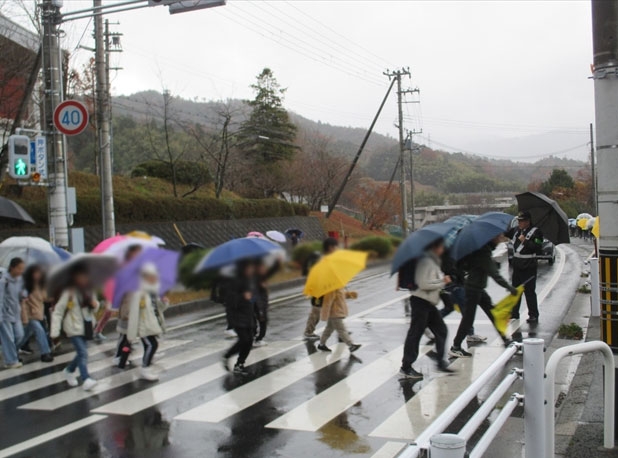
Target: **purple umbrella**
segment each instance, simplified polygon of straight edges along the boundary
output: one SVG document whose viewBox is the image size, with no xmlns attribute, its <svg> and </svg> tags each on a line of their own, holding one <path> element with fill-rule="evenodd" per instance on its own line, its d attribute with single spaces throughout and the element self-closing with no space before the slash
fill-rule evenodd
<svg viewBox="0 0 618 458">
<path fill-rule="evenodd" d="M 126 265 L 119 270 L 115 277 L 115 287 L 113 296 L 112 307 L 117 310 L 120 306 L 123 298 L 127 293 L 135 292 L 139 287 L 139 283 L 141 267 L 146 263 L 152 263 L 156 265 L 159 274 L 160 286 L 159 294 L 163 294 L 175 286 L 177 279 L 177 269 L 180 253 L 173 251 L 160 248 L 148 248 Z"/>
</svg>

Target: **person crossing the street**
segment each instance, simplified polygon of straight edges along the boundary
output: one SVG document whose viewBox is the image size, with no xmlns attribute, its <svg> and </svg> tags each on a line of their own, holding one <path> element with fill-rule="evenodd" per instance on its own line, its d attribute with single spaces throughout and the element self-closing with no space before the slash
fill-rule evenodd
<svg viewBox="0 0 618 458">
<path fill-rule="evenodd" d="M 18 356 L 18 345 L 24 337 L 24 331 L 21 319 L 21 309 L 20 300 L 23 287 L 23 281 L 22 277 L 25 267 L 25 263 L 21 258 L 15 257 L 10 260 L 8 271 L 4 273 L 0 279 L 0 340 L 5 367 L 9 369 L 18 368 L 23 365 Z"/>
<path fill-rule="evenodd" d="M 441 257 L 444 252 L 444 241 L 440 239 L 429 246 L 424 257 L 418 260 L 414 274 L 414 287 L 410 295 L 411 311 L 411 320 L 404 347 L 404 352 L 400 374 L 406 378 L 415 379 L 421 379 L 424 375 L 411 367 L 418 357 L 420 340 L 426 328 L 430 328 L 435 340 L 437 359 L 437 365 L 439 372 L 452 373 L 444 359 L 447 332 L 447 328 L 437 306 L 440 301 L 440 294 L 444 287 L 451 283 L 452 279 L 441 271 Z"/>
<path fill-rule="evenodd" d="M 513 267 L 512 285 L 516 287 L 524 284 L 524 293 L 528 309 L 528 318 L 527 322 L 533 324 L 538 323 L 539 319 L 539 312 L 536 292 L 537 274 L 537 255 L 541 254 L 542 250 L 544 237 L 540 229 L 534 226 L 532 222 L 531 214 L 526 211 L 522 211 L 517 215 L 518 227 L 514 229 L 512 235 L 513 251 L 512 269 Z M 514 319 L 520 319 L 520 314 L 521 298 L 513 309 L 511 317 Z"/>
</svg>

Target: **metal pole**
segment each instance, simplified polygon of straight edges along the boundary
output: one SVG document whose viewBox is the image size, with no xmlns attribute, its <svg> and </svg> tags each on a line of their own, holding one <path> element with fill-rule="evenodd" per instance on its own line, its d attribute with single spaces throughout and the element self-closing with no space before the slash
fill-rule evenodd
<svg viewBox="0 0 618 458">
<path fill-rule="evenodd" d="M 590 271 L 591 299 L 591 317 L 600 317 L 600 295 L 599 272 L 599 262 L 598 258 L 594 257 L 589 259 Z"/>
<path fill-rule="evenodd" d="M 544 454 L 545 446 L 544 441 L 545 437 L 544 432 L 545 415 L 544 409 L 545 397 L 542 389 L 545 369 L 544 350 L 545 343 L 543 339 L 531 338 L 523 340 L 524 392 L 525 397 L 524 406 L 525 452 L 525 457 L 533 457 L 554 456 Z M 547 398 L 547 402 L 553 404 L 555 400 Z"/>
<path fill-rule="evenodd" d="M 466 450 L 466 440 L 455 434 L 440 434 L 433 436 L 430 440 L 430 458 L 464 458 Z"/>
<path fill-rule="evenodd" d="M 563 358 L 573 355 L 598 351 L 602 352 L 604 360 L 604 447 L 608 449 L 614 448 L 615 433 L 614 429 L 615 399 L 615 365 L 612 351 L 608 345 L 600 341 L 591 341 L 560 348 L 553 353 L 549 359 L 545 371 L 544 389 L 545 393 L 545 426 L 544 430 L 545 438 L 545 453 L 537 455 L 528 455 L 526 447 L 526 456 L 536 456 L 553 457 L 555 448 L 554 440 L 555 428 L 555 407 L 554 403 L 555 391 L 555 377 L 558 365 Z M 526 401 L 529 393 L 525 392 Z"/>
<path fill-rule="evenodd" d="M 414 151 L 412 139 L 412 134 L 410 134 L 410 151 L 409 149 L 410 157 L 410 173 L 411 187 L 410 202 L 411 224 L 411 231 L 414 232 L 416 228 L 415 219 L 415 201 L 414 178 Z"/>
<path fill-rule="evenodd" d="M 405 158 L 404 154 L 405 148 L 403 118 L 403 98 L 401 80 L 402 72 L 396 72 L 395 77 L 397 81 L 398 118 L 400 157 L 400 181 L 401 203 L 401 222 L 402 236 L 405 238 L 408 232 L 407 221 L 407 195 L 405 169 Z"/>
<path fill-rule="evenodd" d="M 57 25 L 60 18 L 60 9 L 53 4 L 52 0 L 43 0 L 41 7 L 41 21 L 43 25 L 43 38 L 42 51 L 44 95 L 43 128 L 47 133 L 47 149 L 51 156 L 49 176 L 49 231 L 51 243 L 65 248 L 69 248 L 69 241 L 66 192 L 65 155 L 63 137 L 55 128 L 53 124 L 53 114 L 56 107 L 63 100 L 62 87 L 62 55 L 60 50 Z"/>
<path fill-rule="evenodd" d="M 110 113 L 110 103 L 107 59 L 109 58 L 108 39 L 109 32 L 107 20 L 104 31 L 102 16 L 98 15 L 94 18 L 95 40 L 96 91 L 98 100 L 97 109 L 97 125 L 99 129 L 100 175 L 100 182 L 102 202 L 102 230 L 103 238 L 108 238 L 115 235 L 115 224 L 112 175 Z M 100 8 L 102 0 L 93 0 L 93 8 Z"/>
<path fill-rule="evenodd" d="M 482 458 L 487 450 L 502 428 L 511 417 L 513 412 L 520 402 L 520 394 L 515 393 L 501 410 L 496 419 L 492 423 L 485 433 L 477 443 L 475 447 L 470 454 L 468 458 Z M 541 458 L 541 455 L 528 455 L 526 451 L 526 457 Z"/>
<path fill-rule="evenodd" d="M 618 0 L 592 0 L 593 51 L 595 108 L 597 191 L 600 220 L 599 259 L 601 268 L 600 277 L 602 310 L 601 321 L 601 339 L 614 349 L 618 349 L 618 322 L 614 317 L 618 309 L 618 206 L 618 182 L 615 177 L 618 166 L 618 87 Z"/>
</svg>

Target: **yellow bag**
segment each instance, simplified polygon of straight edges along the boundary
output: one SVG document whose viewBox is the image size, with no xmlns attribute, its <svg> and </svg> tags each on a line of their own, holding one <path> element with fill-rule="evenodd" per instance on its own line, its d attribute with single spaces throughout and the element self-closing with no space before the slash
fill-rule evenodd
<svg viewBox="0 0 618 458">
<path fill-rule="evenodd" d="M 494 323 L 496 328 L 502 335 L 506 334 L 509 321 L 511 317 L 511 313 L 513 309 L 522 296 L 525 287 L 521 285 L 517 287 L 518 295 L 512 295 L 510 294 L 496 304 L 491 311 L 494 318 Z"/>
</svg>

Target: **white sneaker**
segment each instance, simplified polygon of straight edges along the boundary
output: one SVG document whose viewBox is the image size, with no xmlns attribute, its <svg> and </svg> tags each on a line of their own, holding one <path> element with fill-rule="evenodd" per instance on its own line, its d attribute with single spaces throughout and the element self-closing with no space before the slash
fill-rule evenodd
<svg viewBox="0 0 618 458">
<path fill-rule="evenodd" d="M 237 337 L 237 333 L 232 329 L 228 329 L 224 331 L 225 337 L 230 339 L 235 338 Z"/>
<path fill-rule="evenodd" d="M 267 343 L 265 341 L 261 340 L 257 341 L 255 341 L 253 345 L 255 347 L 262 347 L 267 345 Z"/>
<path fill-rule="evenodd" d="M 23 365 L 24 364 L 20 361 L 18 361 L 12 364 L 9 364 L 5 365 L 5 368 L 8 369 L 14 369 L 21 368 Z"/>
<path fill-rule="evenodd" d="M 76 387 L 78 384 L 77 377 L 75 373 L 70 373 L 66 367 L 63 371 L 63 374 L 68 385 L 72 387 Z"/>
<path fill-rule="evenodd" d="M 470 343 L 483 343 L 487 341 L 487 337 L 474 334 L 466 337 L 467 342 Z"/>
<path fill-rule="evenodd" d="M 159 380 L 159 378 L 157 374 L 149 367 L 142 367 L 140 371 L 140 378 L 144 380 L 151 381 L 155 381 Z"/>
<path fill-rule="evenodd" d="M 91 391 L 97 384 L 97 381 L 91 378 L 89 378 L 84 381 L 82 386 L 83 390 L 87 391 Z"/>
</svg>

